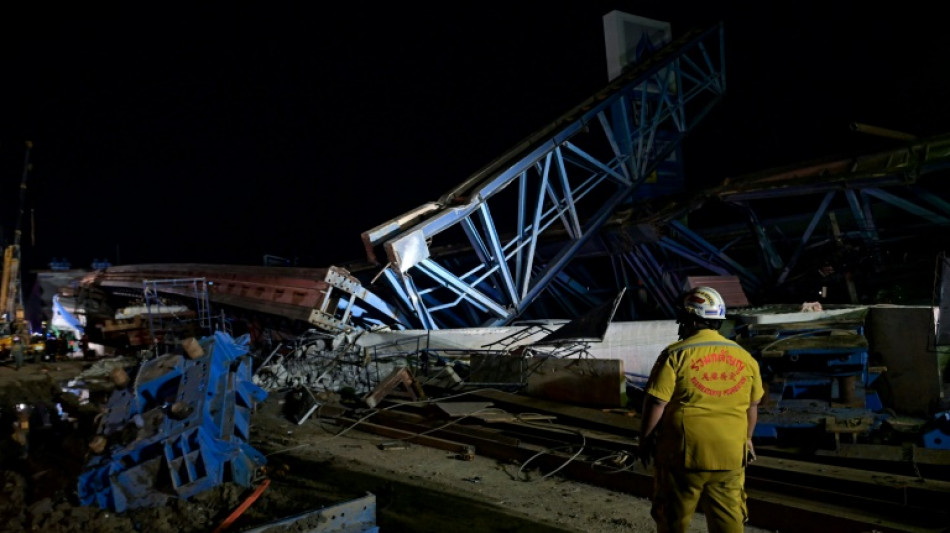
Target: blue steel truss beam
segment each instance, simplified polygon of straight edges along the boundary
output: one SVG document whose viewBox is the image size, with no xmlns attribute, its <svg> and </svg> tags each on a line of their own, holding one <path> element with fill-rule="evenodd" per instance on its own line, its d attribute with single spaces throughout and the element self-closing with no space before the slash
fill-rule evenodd
<svg viewBox="0 0 950 533">
<path fill-rule="evenodd" d="M 844 191 L 854 219 L 858 225 L 858 230 L 867 241 L 878 241 L 878 234 L 875 227 L 873 217 L 868 200 L 865 195 L 865 191 L 860 191 L 860 194 L 853 189 L 849 189 Z"/>
<path fill-rule="evenodd" d="M 921 217 L 931 223 L 943 226 L 950 224 L 950 219 L 905 199 L 898 196 L 877 188 L 869 188 L 862 191 L 866 195 L 874 197 L 914 215 Z"/>
<path fill-rule="evenodd" d="M 433 330 L 449 324 L 441 315 L 458 306 L 466 306 L 481 318 L 479 325 L 503 325 L 517 319 L 550 285 L 619 206 L 631 202 L 638 186 L 677 149 L 688 131 L 721 99 L 725 89 L 722 25 L 682 36 L 613 81 L 604 89 L 444 195 L 438 202 L 429 203 L 362 234 L 370 261 L 375 261 L 375 247 L 382 245 L 387 257 L 386 276 L 405 308 L 412 309 L 420 325 Z M 469 242 L 472 261 L 481 266 L 461 272 L 452 271 L 449 263 L 433 255 L 431 244 L 446 237 L 450 230 L 462 232 Z M 542 261 L 536 254 L 542 240 L 549 249 L 555 241 L 560 248 Z M 513 195 L 518 209 L 492 209 L 488 206 L 510 201 Z"/>
<path fill-rule="evenodd" d="M 673 220 L 668 223 L 675 231 L 675 235 L 685 244 L 694 248 L 697 254 L 707 257 L 712 263 L 722 266 L 725 270 L 718 273 L 725 275 L 732 274 L 739 276 L 744 286 L 756 289 L 761 285 L 761 280 L 751 271 L 727 254 L 720 248 L 711 243 L 679 221 Z M 662 239 L 665 244 L 673 239 Z"/>
<path fill-rule="evenodd" d="M 678 291 L 672 288 L 668 278 L 669 271 L 664 271 L 663 267 L 644 245 L 636 245 L 633 250 L 624 255 L 625 261 L 645 284 L 654 298 L 671 317 L 674 312 L 674 302 Z"/>
<path fill-rule="evenodd" d="M 796 265 L 798 260 L 804 251 L 816 228 L 825 215 L 834 195 L 834 191 L 828 191 L 825 194 L 816 211 L 808 224 L 788 262 L 786 262 L 779 275 L 777 282 L 779 285 L 785 282 L 789 274 Z"/>
<path fill-rule="evenodd" d="M 873 256 L 882 245 L 877 218 L 887 215 L 889 235 L 905 238 L 915 232 L 910 222 L 895 217 L 894 211 L 906 213 L 928 226 L 950 226 L 950 203 L 939 194 L 919 184 L 921 176 L 950 168 L 950 135 L 916 142 L 895 150 L 847 159 L 733 179 L 726 184 L 696 195 L 703 202 L 695 202 L 693 211 L 700 209 L 708 197 L 739 206 L 746 212 L 749 225 L 740 238 L 745 249 L 754 249 L 762 263 L 757 270 L 747 262 L 728 256 L 716 236 L 724 228 L 705 228 L 701 231 L 691 229 L 678 220 L 682 214 L 678 211 L 653 224 L 666 228 L 655 242 L 641 244 L 639 249 L 647 252 L 657 246 L 671 253 L 652 256 L 658 265 L 648 270 L 641 262 L 630 262 L 642 278 L 657 275 L 678 278 L 675 282 L 681 287 L 686 275 L 737 275 L 749 293 L 776 289 L 790 280 L 807 248 L 828 243 L 826 232 L 819 236 L 817 229 L 837 212 L 831 202 L 840 197 L 837 224 L 854 224 L 853 229 L 843 232 L 850 238 L 858 238 Z M 791 199 L 802 209 L 807 223 L 798 237 L 787 237 L 799 224 L 789 224 L 768 216 L 776 201 Z M 651 292 L 660 303 L 667 299 L 666 291 L 656 283 L 647 283 Z M 818 198 L 817 206 L 813 211 L 807 207 L 807 197 Z M 626 223 L 632 227 L 645 222 L 632 220 Z M 683 268 L 689 262 L 695 270 Z"/>
</svg>

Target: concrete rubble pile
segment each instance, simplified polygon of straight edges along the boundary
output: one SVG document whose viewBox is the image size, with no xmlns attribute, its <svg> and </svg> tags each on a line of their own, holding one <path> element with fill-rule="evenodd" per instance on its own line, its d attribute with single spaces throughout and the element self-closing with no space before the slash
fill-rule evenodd
<svg viewBox="0 0 950 533">
<path fill-rule="evenodd" d="M 370 358 L 362 348 L 345 335 L 333 337 L 311 332 L 290 343 L 280 345 L 256 368 L 252 379 L 254 384 L 268 391 L 305 388 L 311 391 L 323 391 L 336 392 L 342 389 L 351 389 L 358 394 L 365 394 L 378 385 L 380 372 L 388 373 L 390 365 Z"/>
</svg>

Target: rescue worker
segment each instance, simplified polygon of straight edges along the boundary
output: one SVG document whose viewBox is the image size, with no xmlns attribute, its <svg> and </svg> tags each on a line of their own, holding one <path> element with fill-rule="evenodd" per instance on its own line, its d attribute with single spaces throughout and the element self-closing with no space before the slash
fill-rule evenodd
<svg viewBox="0 0 950 533">
<path fill-rule="evenodd" d="M 639 456 L 645 466 L 654 461 L 654 492 L 651 513 L 659 532 L 686 532 L 699 504 L 707 517 L 708 530 L 713 533 L 742 532 L 748 519 L 744 486 L 746 463 L 755 459 L 752 437 L 757 419 L 757 405 L 764 393 L 758 362 L 744 349 L 718 332 L 727 315 L 724 302 L 717 290 L 707 287 L 696 287 L 684 295 L 677 313 L 679 340 L 664 349 L 653 366 L 646 386 L 640 436 Z"/>
<path fill-rule="evenodd" d="M 64 332 L 60 331 L 58 335 L 57 348 L 57 358 L 62 359 L 66 359 L 67 355 L 69 351 L 69 341 Z"/>
<path fill-rule="evenodd" d="M 92 354 L 89 349 L 89 339 L 86 333 L 84 331 L 80 337 L 79 344 L 82 357 L 87 359 L 92 358 Z"/>
<path fill-rule="evenodd" d="M 16 404 L 16 420 L 13 424 L 13 430 L 11 436 L 13 441 L 17 443 L 20 447 L 20 451 L 19 458 L 26 459 L 29 453 L 29 445 L 30 439 L 29 437 L 30 423 L 29 423 L 32 410 L 28 404 Z"/>
<path fill-rule="evenodd" d="M 23 364 L 24 358 L 24 348 L 22 344 L 21 340 L 19 336 L 14 336 L 11 351 L 15 364 L 16 370 L 19 370 Z"/>
</svg>

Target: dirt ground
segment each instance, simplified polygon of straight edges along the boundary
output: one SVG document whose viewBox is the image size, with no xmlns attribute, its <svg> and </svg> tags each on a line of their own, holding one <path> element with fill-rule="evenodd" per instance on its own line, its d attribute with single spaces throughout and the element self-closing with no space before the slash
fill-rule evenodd
<svg viewBox="0 0 950 533">
<path fill-rule="evenodd" d="M 242 531 L 300 513 L 353 500 L 371 493 L 376 496 L 377 522 L 383 533 L 399 531 L 432 532 L 459 529 L 470 532 L 576 532 L 599 533 L 654 531 L 648 500 L 498 462 L 476 454 L 473 460 L 464 460 L 443 450 L 417 445 L 381 447 L 386 438 L 336 426 L 315 415 L 298 425 L 284 414 L 284 395 L 273 393 L 252 414 L 250 444 L 267 457 L 266 476 L 270 484 L 227 530 Z M 225 483 L 187 500 L 171 499 L 163 506 L 117 513 L 78 505 L 76 483 L 86 461 L 99 407 L 112 389 L 106 365 L 75 361 L 29 364 L 19 371 L 0 365 L 0 417 L 2 424 L 0 455 L 0 524 L 9 532 L 43 531 L 52 533 L 137 531 L 153 533 L 214 531 L 243 503 L 255 488 Z M 17 403 L 47 407 L 49 424 L 34 416 L 27 454 L 17 445 L 12 430 Z M 91 401 L 82 404 L 67 383 L 83 372 Z M 706 531 L 704 518 L 697 514 L 690 531 Z M 749 527 L 748 532 L 767 531 Z"/>
</svg>

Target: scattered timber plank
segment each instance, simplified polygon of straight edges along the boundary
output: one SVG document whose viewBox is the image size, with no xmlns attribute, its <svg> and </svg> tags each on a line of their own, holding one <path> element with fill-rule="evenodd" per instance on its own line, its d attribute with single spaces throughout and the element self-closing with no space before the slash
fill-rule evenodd
<svg viewBox="0 0 950 533">
<path fill-rule="evenodd" d="M 823 457 L 841 459 L 848 459 L 868 461 L 879 461 L 895 463 L 902 463 L 919 466 L 950 467 L 950 450 L 934 449 L 923 448 L 915 445 L 903 446 L 860 443 L 841 443 L 837 450 L 815 450 L 815 454 Z"/>
<path fill-rule="evenodd" d="M 407 367 L 400 367 L 393 370 L 387 377 L 383 379 L 375 389 L 364 397 L 364 401 L 368 407 L 374 407 L 380 403 L 387 395 L 395 393 L 401 393 L 408 396 L 413 400 L 418 400 L 418 395 L 414 380 Z"/>
<path fill-rule="evenodd" d="M 576 442 L 575 436 L 583 439 L 587 446 L 618 451 L 626 451 L 632 453 L 638 448 L 638 441 L 631 436 L 625 437 L 612 433 L 607 433 L 589 429 L 574 427 L 551 423 L 539 424 L 526 423 L 521 421 L 493 424 L 506 430 L 506 434 L 516 435 L 522 440 L 528 440 L 532 437 L 555 440 L 560 436 L 571 436 L 572 442 Z"/>
<path fill-rule="evenodd" d="M 472 447 L 473 452 L 486 457 L 485 450 L 499 446 L 506 447 L 518 447 L 522 443 L 517 439 L 500 435 L 487 435 L 466 431 L 460 427 L 432 427 L 393 420 L 387 420 L 385 425 L 411 434 L 432 436 L 447 441 L 462 443 Z"/>
<path fill-rule="evenodd" d="M 537 413 L 519 413 L 515 414 L 504 411 L 484 413 L 474 415 L 474 417 L 486 423 L 507 422 L 523 422 L 527 421 L 540 422 L 549 422 L 555 420 L 556 416 Z"/>
<path fill-rule="evenodd" d="M 582 427 L 594 427 L 605 431 L 618 433 L 622 435 L 639 433 L 640 423 L 640 416 L 626 416 L 611 412 L 605 412 L 590 407 L 576 406 L 513 394 L 502 391 L 490 390 L 472 391 L 469 396 L 477 398 L 482 398 L 523 411 L 552 414 L 556 416 L 563 422 Z"/>
<path fill-rule="evenodd" d="M 739 341 L 741 345 L 749 351 L 762 351 L 763 357 L 780 357 L 789 352 L 802 352 L 831 353 L 862 350 L 868 349 L 868 340 L 863 336 L 855 334 L 811 336 L 778 338 L 770 336 L 757 336 Z"/>
<path fill-rule="evenodd" d="M 632 456 L 636 447 L 635 441 L 579 428 L 546 423 L 542 424 L 512 423 L 493 424 L 489 427 L 478 425 L 455 423 L 446 424 L 417 414 L 386 411 L 375 414 L 374 422 L 414 433 L 431 435 L 450 440 L 475 445 L 477 453 L 482 454 L 485 445 L 499 445 L 517 447 L 523 444 L 537 449 L 550 448 L 554 449 L 575 448 L 586 448 L 586 455 L 594 454 L 598 458 L 615 453 Z"/>
<path fill-rule="evenodd" d="M 493 406 L 493 402 L 436 402 L 433 404 L 450 417 L 462 417 L 475 416 L 486 412 Z"/>
<path fill-rule="evenodd" d="M 870 471 L 801 461 L 760 456 L 757 461 L 748 467 L 747 474 L 751 486 L 757 482 L 752 479 L 766 479 L 779 482 L 800 484 L 846 494 L 858 498 L 872 499 L 884 503 L 895 503 L 901 505 L 904 509 L 933 506 L 942 507 L 950 500 L 950 482 L 938 480 L 929 480 L 916 477 Z"/>
<path fill-rule="evenodd" d="M 782 486 L 776 483 L 771 489 L 748 488 L 748 504 L 750 511 L 750 525 L 786 532 L 834 531 L 844 533 L 946 533 L 947 516 L 936 509 L 915 509 L 897 506 L 882 506 L 877 502 L 852 498 L 848 504 L 825 501 L 829 491 L 820 490 L 814 491 L 809 486 Z M 652 494 L 652 473 L 637 464 L 613 468 L 594 460 L 581 459 L 549 449 L 541 449 L 533 453 L 527 445 L 523 444 L 517 448 L 498 448 L 491 451 L 496 459 L 507 459 L 521 465 L 524 471 L 531 472 L 536 468 L 541 476 L 555 472 L 566 478 L 649 499 Z M 844 500 L 849 495 L 840 495 Z"/>
<path fill-rule="evenodd" d="M 919 483 L 915 478 L 897 477 L 883 478 L 877 473 L 760 456 L 759 460 L 748 471 L 747 480 L 751 525 L 783 531 L 832 531 L 848 533 L 875 531 L 882 533 L 935 533 L 945 530 L 948 519 L 940 502 L 946 502 L 947 482 Z M 612 464 L 595 455 L 605 453 L 594 446 L 581 448 L 576 441 L 567 442 L 564 435 L 548 435 L 537 438 L 544 445 L 523 441 L 510 445 L 496 435 L 469 435 L 459 432 L 461 425 L 432 429 L 428 425 L 406 426 L 410 430 L 374 425 L 376 433 L 412 441 L 408 436 L 416 436 L 419 444 L 436 443 L 440 449 L 456 450 L 444 444 L 468 446 L 480 455 L 518 466 L 518 474 L 531 477 L 556 475 L 648 499 L 652 491 L 652 473 L 637 463 Z M 377 416 L 425 419 L 419 415 L 382 411 Z M 598 410 L 572 411 L 576 415 L 590 411 L 607 416 Z M 929 507 L 920 507 L 925 502 L 937 502 Z M 422 433 L 441 436 L 436 439 Z M 356 423 L 344 420 L 338 423 Z"/>
<path fill-rule="evenodd" d="M 470 458 L 474 456 L 475 451 L 473 446 L 417 433 L 398 429 L 383 425 L 366 422 L 343 417 L 333 419 L 337 425 L 352 427 L 361 431 L 403 440 L 417 444 L 453 452 L 464 458 Z"/>
<path fill-rule="evenodd" d="M 137 316 L 133 319 L 127 319 L 112 321 L 114 320 L 107 320 L 104 325 L 100 328 L 104 333 L 119 332 L 124 332 L 128 330 L 139 329 L 148 326 L 142 322 L 142 318 Z"/>
<path fill-rule="evenodd" d="M 381 411 L 375 415 L 374 422 L 416 433 L 423 433 L 443 436 L 450 440 L 475 444 L 467 440 L 467 436 L 482 440 L 489 440 L 503 443 L 509 445 L 516 446 L 520 443 L 519 439 L 504 435 L 501 431 L 479 426 L 470 426 L 452 422 L 450 426 L 442 421 L 435 421 L 419 414 L 391 411 Z"/>
<path fill-rule="evenodd" d="M 397 399 L 386 399 L 390 404 L 400 404 L 400 410 L 393 412 L 404 413 L 412 412 L 421 413 L 426 413 L 429 405 L 437 407 L 442 414 L 452 417 L 464 417 L 476 419 L 486 423 L 499 422 L 550 422 L 556 419 L 555 415 L 539 413 L 512 413 L 497 407 L 491 402 L 465 402 L 443 401 L 422 405 L 417 402 L 407 402 Z M 457 407 L 452 404 L 456 403 L 462 404 Z"/>
<path fill-rule="evenodd" d="M 874 509 L 861 508 L 853 509 L 811 498 L 804 498 L 790 495 L 785 491 L 778 492 L 747 488 L 747 504 L 750 516 L 750 525 L 762 528 L 785 532 L 793 532 L 832 531 L 838 533 L 940 533 L 946 532 L 946 523 L 942 517 L 933 517 L 928 514 L 915 516 L 909 511 L 897 517 L 891 516 L 883 516 Z"/>
</svg>

